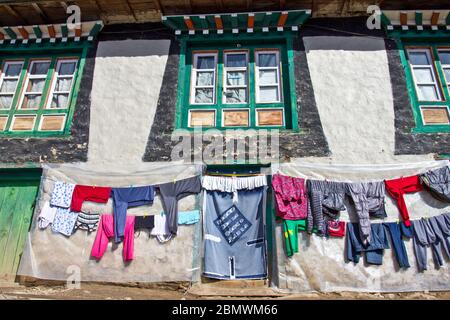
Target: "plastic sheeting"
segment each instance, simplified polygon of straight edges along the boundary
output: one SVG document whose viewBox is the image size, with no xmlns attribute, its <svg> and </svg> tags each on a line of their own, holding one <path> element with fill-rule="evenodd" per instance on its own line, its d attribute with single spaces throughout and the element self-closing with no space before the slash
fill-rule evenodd
<svg viewBox="0 0 450 320">
<path fill-rule="evenodd" d="M 121 171 L 108 172 L 97 169 L 93 170 L 84 165 L 59 165 L 45 166 L 42 179 L 35 212 L 20 264 L 18 274 L 42 279 L 67 280 L 69 276 L 80 275 L 79 281 L 131 282 L 194 281 L 198 281 L 200 274 L 201 221 L 193 225 L 181 225 L 175 238 L 166 243 L 161 244 L 146 232 L 135 233 L 134 260 L 130 263 L 124 263 L 122 256 L 122 244 L 116 245 L 111 240 L 105 254 L 99 262 L 89 256 L 97 232 L 90 233 L 78 229 L 70 238 L 52 232 L 50 227 L 44 230 L 38 229 L 37 218 L 44 202 L 49 200 L 54 182 L 59 180 L 79 184 L 118 187 L 149 185 L 178 180 L 200 174 L 202 170 L 201 166 L 172 163 L 149 163 L 143 165 L 135 172 Z M 153 205 L 128 209 L 128 215 L 157 214 L 163 211 L 159 196 L 157 196 Z M 112 203 L 111 198 L 106 205 L 89 202 L 84 202 L 82 210 L 112 214 Z M 199 196 L 191 195 L 179 201 L 179 211 L 199 209 Z"/>
<path fill-rule="evenodd" d="M 292 258 L 287 258 L 282 235 L 282 224 L 277 222 L 275 231 L 277 266 L 278 270 L 274 275 L 273 284 L 279 287 L 281 291 L 297 292 L 320 291 L 324 292 L 337 291 L 381 292 L 433 291 L 450 290 L 450 263 L 448 259 L 443 267 L 436 269 L 432 257 L 431 247 L 428 251 L 428 270 L 422 273 L 418 272 L 411 239 L 405 241 L 411 268 L 399 270 L 392 248 L 385 250 L 382 266 L 366 265 L 361 260 L 359 264 L 345 263 L 344 256 L 345 238 L 332 238 L 326 239 L 300 231 L 299 238 L 299 253 L 294 254 Z M 370 181 L 388 179 L 423 173 L 428 170 L 448 165 L 448 160 L 427 162 L 385 165 L 335 165 L 294 162 L 272 167 L 273 173 L 278 172 L 286 175 L 314 179 L 325 179 L 337 181 Z M 450 212 L 450 203 L 439 202 L 426 191 L 404 195 L 411 219 L 416 219 L 438 215 L 442 213 Z M 399 217 L 399 212 L 392 198 L 386 195 L 386 209 L 388 216 L 385 220 L 373 219 L 373 223 L 385 221 L 397 221 Z M 341 220 L 358 222 L 352 205 L 346 202 L 348 210 L 341 213 Z"/>
</svg>

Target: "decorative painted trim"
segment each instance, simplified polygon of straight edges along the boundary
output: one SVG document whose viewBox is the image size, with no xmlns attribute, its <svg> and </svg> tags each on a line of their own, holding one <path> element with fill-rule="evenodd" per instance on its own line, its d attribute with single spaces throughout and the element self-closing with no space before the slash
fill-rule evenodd
<svg viewBox="0 0 450 320">
<path fill-rule="evenodd" d="M 191 35 L 202 34 L 220 34 L 227 33 L 238 34 L 242 32 L 247 33 L 252 33 L 256 31 L 268 32 L 270 30 L 281 32 L 287 30 L 297 31 L 302 24 L 311 16 L 311 10 L 291 10 L 287 11 L 254 12 L 240 13 L 229 13 L 194 15 L 178 15 L 162 16 L 162 23 L 174 31 L 176 35 L 187 34 Z"/>
<path fill-rule="evenodd" d="M 88 22 L 84 22 L 72 29 L 69 29 L 67 24 L 34 25 L 26 26 L 6 26 L 0 27 L 0 45 L 8 45 L 20 44 L 25 45 L 31 43 L 42 43 L 43 41 L 47 41 L 51 43 L 74 41 L 76 42 L 82 40 L 93 41 L 97 36 L 104 25 L 102 21 L 90 21 Z"/>
<path fill-rule="evenodd" d="M 381 22 L 388 34 L 399 33 L 399 34 L 412 33 L 416 36 L 422 33 L 426 33 L 430 32 L 432 33 L 440 31 L 450 35 L 450 10 L 401 10 L 403 11 L 395 10 L 382 10 Z"/>
</svg>

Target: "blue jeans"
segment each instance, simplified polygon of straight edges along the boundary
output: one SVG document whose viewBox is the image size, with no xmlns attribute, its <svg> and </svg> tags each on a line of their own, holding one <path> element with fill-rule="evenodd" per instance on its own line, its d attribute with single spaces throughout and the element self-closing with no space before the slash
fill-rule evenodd
<svg viewBox="0 0 450 320">
<path fill-rule="evenodd" d="M 383 224 L 391 236 L 391 240 L 395 255 L 398 265 L 402 268 L 409 268 L 410 266 L 407 253 L 402 237 L 404 236 L 410 238 L 412 234 L 410 228 L 406 227 L 402 222 L 398 223 L 394 222 L 383 223 Z"/>
</svg>

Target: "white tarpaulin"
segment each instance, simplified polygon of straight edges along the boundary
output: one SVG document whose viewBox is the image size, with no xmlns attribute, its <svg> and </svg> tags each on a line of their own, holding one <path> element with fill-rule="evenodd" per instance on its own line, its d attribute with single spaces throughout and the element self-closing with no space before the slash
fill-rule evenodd
<svg viewBox="0 0 450 320">
<path fill-rule="evenodd" d="M 27 238 L 19 269 L 18 274 L 43 279 L 64 280 L 80 271 L 80 281 L 133 282 L 188 281 L 198 280 L 200 273 L 200 263 L 199 250 L 201 243 L 201 222 L 193 225 L 181 225 L 178 230 L 178 235 L 168 242 L 161 244 L 153 237 L 149 237 L 147 232 L 136 233 L 134 241 L 134 261 L 124 264 L 122 256 L 122 244 L 114 245 L 111 240 L 106 252 L 99 262 L 90 257 L 91 249 L 97 232 L 89 233 L 83 230 L 78 230 L 70 237 L 51 232 L 51 226 L 44 230 L 37 228 L 37 218 L 44 202 L 49 200 L 55 180 L 86 185 L 120 187 L 150 185 L 178 180 L 201 174 L 202 166 L 161 163 L 149 163 L 143 165 L 133 172 L 110 171 L 92 170 L 82 165 L 57 165 L 45 166 L 35 211 L 30 231 Z M 143 214 L 154 215 L 163 211 L 158 195 L 153 205 L 130 208 L 127 215 Z M 85 202 L 81 210 L 112 214 L 112 202 L 110 198 L 107 205 Z M 191 195 L 179 201 L 179 211 L 199 209 L 199 196 Z"/>
<path fill-rule="evenodd" d="M 283 291 L 297 292 L 320 291 L 326 292 L 333 291 L 359 291 L 382 292 L 428 291 L 450 290 L 450 262 L 447 258 L 442 268 L 436 270 L 432 257 L 431 247 L 428 251 L 428 270 L 422 273 L 418 272 L 412 244 L 412 239 L 405 242 L 411 268 L 399 270 L 394 257 L 393 249 L 384 250 L 383 265 L 379 266 L 365 264 L 362 258 L 359 264 L 345 263 L 344 256 L 345 238 L 331 238 L 327 239 L 314 235 L 309 235 L 304 232 L 299 232 L 299 252 L 288 258 L 285 253 L 284 240 L 282 236 L 282 224 L 278 220 L 275 232 L 278 268 L 273 283 Z M 369 181 L 398 178 L 404 176 L 419 174 L 431 169 L 448 165 L 448 161 L 432 161 L 427 162 L 386 165 L 335 165 L 294 162 L 272 167 L 273 173 L 277 172 L 287 175 L 312 179 L 350 182 Z M 405 200 L 412 220 L 428 217 L 450 212 L 450 204 L 441 202 L 432 197 L 429 192 L 424 191 L 405 195 Z M 380 222 L 397 221 L 400 216 L 396 205 L 393 199 L 386 194 L 386 209 L 388 217 L 384 220 L 372 219 L 373 223 Z M 348 210 L 341 213 L 341 219 L 347 221 L 358 222 L 352 204 L 346 202 Z"/>
</svg>

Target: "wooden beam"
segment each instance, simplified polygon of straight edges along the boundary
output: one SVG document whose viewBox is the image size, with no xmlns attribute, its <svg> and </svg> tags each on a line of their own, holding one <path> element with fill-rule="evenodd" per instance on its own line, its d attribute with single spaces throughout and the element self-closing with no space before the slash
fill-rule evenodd
<svg viewBox="0 0 450 320">
<path fill-rule="evenodd" d="M 160 15 L 164 15 L 164 13 L 162 5 L 160 1 L 161 0 L 154 0 L 155 8 L 156 6 L 157 10 L 162 14 Z"/>
<path fill-rule="evenodd" d="M 253 3 L 252 0 L 247 0 L 246 2 L 246 6 L 247 10 L 250 10 L 252 6 Z"/>
<path fill-rule="evenodd" d="M 63 7 L 65 12 L 67 12 L 68 5 L 64 1 L 60 1 L 60 5 Z"/>
<path fill-rule="evenodd" d="M 127 9 L 128 12 L 133 16 L 134 20 L 134 21 L 138 21 L 138 20 L 133 9 L 132 9 L 130 4 L 128 0 L 125 0 L 124 4 Z"/>
<path fill-rule="evenodd" d="M 284 10 L 286 6 L 286 1 L 284 0 L 280 0 L 279 3 L 280 10 Z"/>
<path fill-rule="evenodd" d="M 192 11 L 191 1 L 189 0 L 184 0 L 184 2 L 185 10 L 189 13 L 193 12 Z"/>
<path fill-rule="evenodd" d="M 253 13 L 249 13 L 248 15 L 247 28 L 253 29 L 254 27 L 254 25 L 255 17 Z"/>
<path fill-rule="evenodd" d="M 41 7 L 36 3 L 32 3 L 32 6 L 36 12 L 40 15 L 41 19 L 45 22 L 43 23 L 48 23 L 49 21 L 49 20 L 48 16 L 44 13 Z"/>
<path fill-rule="evenodd" d="M 431 25 L 438 25 L 439 20 L 440 12 L 436 11 L 432 13 L 431 21 Z"/>
<path fill-rule="evenodd" d="M 20 21 L 21 24 L 27 25 L 28 23 L 18 12 L 9 5 L 3 5 L 3 6 L 6 10 L 10 14 L 16 19 Z"/>
<path fill-rule="evenodd" d="M 216 0 L 215 3 L 216 1 L 216 6 L 217 6 L 219 11 L 222 12 L 224 8 L 224 5 L 223 0 Z"/>
<path fill-rule="evenodd" d="M 15 32 L 9 27 L 4 27 L 3 29 L 8 35 L 11 39 L 17 39 L 17 36 Z"/>
<path fill-rule="evenodd" d="M 80 38 L 82 34 L 82 31 L 81 26 L 75 29 L 75 37 Z"/>
<path fill-rule="evenodd" d="M 39 26 L 38 25 L 34 25 L 33 27 L 33 31 L 37 39 L 42 38 L 42 32 Z"/>
<path fill-rule="evenodd" d="M 4 34 L 1 32 L 0 33 L 0 41 L 3 41 L 5 38 Z"/>
</svg>

